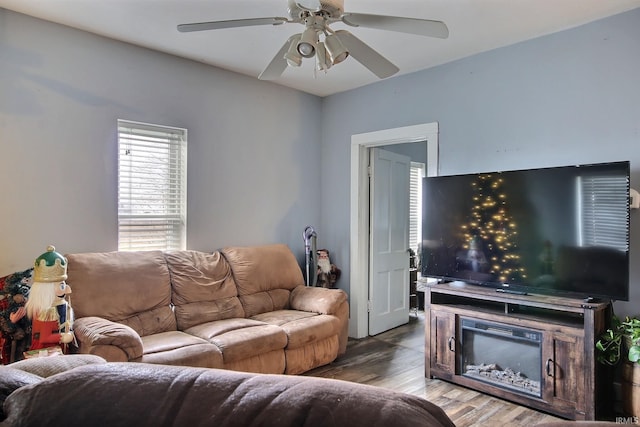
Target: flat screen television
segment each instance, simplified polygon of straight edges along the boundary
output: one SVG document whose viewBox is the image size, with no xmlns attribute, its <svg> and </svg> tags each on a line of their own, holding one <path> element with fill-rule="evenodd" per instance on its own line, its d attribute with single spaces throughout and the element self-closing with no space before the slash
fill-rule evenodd
<svg viewBox="0 0 640 427">
<path fill-rule="evenodd" d="M 568 297 L 619 300 L 629 301 L 629 178 L 630 166 L 628 161 L 596 164 L 432 177 L 424 178 L 421 262 L 421 275 L 448 281 L 478 284 L 510 292 L 540 294 L 555 294 Z"/>
</svg>

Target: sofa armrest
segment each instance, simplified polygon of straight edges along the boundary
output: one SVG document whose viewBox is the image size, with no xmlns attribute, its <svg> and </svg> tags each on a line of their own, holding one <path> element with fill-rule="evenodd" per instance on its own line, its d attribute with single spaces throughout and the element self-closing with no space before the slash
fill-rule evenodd
<svg viewBox="0 0 640 427">
<path fill-rule="evenodd" d="M 91 353 L 99 355 L 112 353 L 108 350 L 106 351 L 91 351 L 95 348 L 110 347 L 115 347 L 125 354 L 128 361 L 140 358 L 143 354 L 143 346 L 141 338 L 133 329 L 125 325 L 102 318 L 90 316 L 76 319 L 74 321 L 74 334 L 79 343 L 81 353 Z M 111 361 L 108 356 L 103 356 L 107 360 Z"/>
<path fill-rule="evenodd" d="M 290 301 L 290 305 L 292 309 L 303 311 L 314 312 L 322 314 L 336 314 L 343 303 L 347 302 L 347 293 L 340 289 L 332 289 L 316 287 L 298 286 L 291 291 Z"/>
<path fill-rule="evenodd" d="M 91 364 L 106 363 L 106 360 L 98 356 L 87 354 L 68 354 L 63 357 L 37 357 L 26 359 L 10 364 L 11 368 L 20 370 L 44 378 L 63 372 L 70 370 L 76 367 Z"/>
</svg>

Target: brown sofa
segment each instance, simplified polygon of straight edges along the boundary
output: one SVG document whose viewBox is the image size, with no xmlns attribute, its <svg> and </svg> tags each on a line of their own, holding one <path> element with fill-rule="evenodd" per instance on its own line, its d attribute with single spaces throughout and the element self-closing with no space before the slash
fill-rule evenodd
<svg viewBox="0 0 640 427">
<path fill-rule="evenodd" d="M 331 362 L 346 350 L 349 311 L 346 294 L 343 290 L 305 287 L 301 270 L 294 255 L 285 244 L 249 247 L 232 247 L 211 253 L 192 251 L 163 252 L 159 251 L 66 254 L 68 265 L 68 284 L 72 287 L 71 301 L 75 314 L 74 330 L 78 343 L 78 352 L 97 355 L 111 362 L 136 362 L 216 368 L 272 374 L 297 374 Z"/>
<path fill-rule="evenodd" d="M 0 365 L 0 427 L 93 426 L 125 427 L 132 426 L 195 426 L 282 427 L 291 426 L 322 427 L 340 426 L 351 427 L 404 426 L 455 427 L 441 408 L 419 397 L 376 387 L 337 380 L 300 376 L 257 374 L 215 369 L 157 365 L 142 363 L 108 363 L 93 355 L 72 355 L 21 361 L 6 367 Z"/>
</svg>

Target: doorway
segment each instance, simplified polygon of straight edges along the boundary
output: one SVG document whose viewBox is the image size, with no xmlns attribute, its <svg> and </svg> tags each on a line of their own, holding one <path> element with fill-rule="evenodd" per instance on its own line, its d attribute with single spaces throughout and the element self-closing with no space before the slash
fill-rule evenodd
<svg viewBox="0 0 640 427">
<path fill-rule="evenodd" d="M 351 312 L 349 324 L 349 336 L 356 338 L 368 337 L 369 245 L 369 202 L 368 161 L 369 149 L 373 147 L 427 141 L 427 176 L 437 175 L 438 167 L 438 122 L 433 123 L 423 124 L 353 135 L 351 139 L 351 175 L 350 183 L 351 187 L 350 214 L 350 300 Z"/>
</svg>

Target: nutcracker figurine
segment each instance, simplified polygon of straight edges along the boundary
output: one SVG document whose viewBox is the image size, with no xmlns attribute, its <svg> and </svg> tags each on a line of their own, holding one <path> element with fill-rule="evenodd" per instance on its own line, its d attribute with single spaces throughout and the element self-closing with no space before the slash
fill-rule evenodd
<svg viewBox="0 0 640 427">
<path fill-rule="evenodd" d="M 73 312 L 67 297 L 71 292 L 70 288 L 65 282 L 67 275 L 67 260 L 59 253 L 55 251 L 55 247 L 49 246 L 46 252 L 39 256 L 35 261 L 33 276 L 33 281 L 26 305 L 27 316 L 32 320 L 32 337 L 31 350 L 37 350 L 55 346 L 62 346 L 63 352 L 67 353 L 67 345 L 75 339 L 72 331 L 73 317 Z"/>
</svg>

